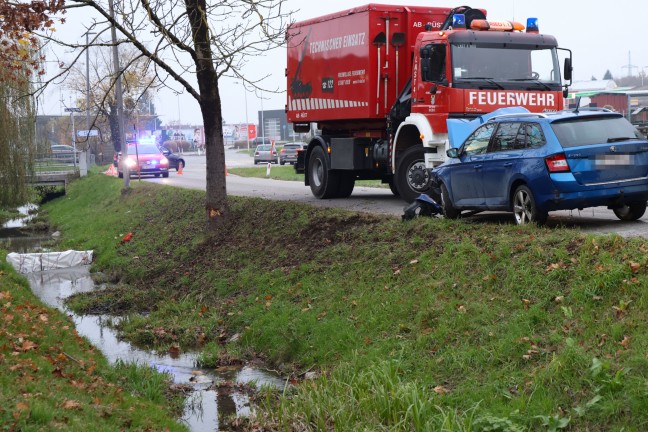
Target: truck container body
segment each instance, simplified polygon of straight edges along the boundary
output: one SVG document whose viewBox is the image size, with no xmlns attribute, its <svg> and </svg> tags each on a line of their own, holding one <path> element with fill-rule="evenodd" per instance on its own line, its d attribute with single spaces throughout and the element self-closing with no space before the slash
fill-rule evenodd
<svg viewBox="0 0 648 432">
<path fill-rule="evenodd" d="M 382 5 L 370 4 L 290 25 L 287 34 L 287 116 L 297 133 L 310 131 L 313 123 L 319 132 L 311 141 L 295 166 L 298 172 L 305 172 L 305 182 L 317 198 L 348 197 L 357 179 L 379 179 L 388 184 L 393 192 L 410 202 L 421 194 L 430 191 L 429 170 L 445 160 L 445 151 L 449 146 L 446 122 L 450 119 L 472 119 L 502 107 L 522 106 L 533 112 L 557 111 L 563 108 L 563 87 L 555 37 L 538 33 L 532 20 L 530 30 L 517 23 L 486 20 L 486 12 L 480 9 Z M 571 57 L 565 64 L 565 79 L 571 79 Z"/>
<path fill-rule="evenodd" d="M 425 23 L 430 23 L 438 29 L 450 10 L 449 8 L 410 7 L 371 4 L 292 25 L 288 31 L 288 61 L 287 66 L 288 88 L 288 121 L 293 123 L 345 121 L 351 120 L 374 121 L 384 129 L 384 120 L 394 101 L 411 76 L 412 64 L 412 50 L 418 34 L 424 30 Z"/>
</svg>

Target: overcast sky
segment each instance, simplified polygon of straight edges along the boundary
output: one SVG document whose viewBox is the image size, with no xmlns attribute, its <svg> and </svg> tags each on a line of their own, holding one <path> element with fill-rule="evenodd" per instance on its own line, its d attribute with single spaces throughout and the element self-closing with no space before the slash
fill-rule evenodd
<svg viewBox="0 0 648 432">
<path fill-rule="evenodd" d="M 526 17 L 538 17 L 541 33 L 550 34 L 556 37 L 560 46 L 572 50 L 574 65 L 574 81 L 588 80 L 593 76 L 600 80 L 608 69 L 614 77 L 628 76 L 630 70 L 636 76 L 643 68 L 648 74 L 648 27 L 645 22 L 648 11 L 648 2 L 644 0 L 618 0 L 614 1 L 592 0 L 483 0 L 479 3 L 461 1 L 457 3 L 427 0 L 391 1 L 378 3 L 417 6 L 453 7 L 466 4 L 485 9 L 491 19 L 516 20 L 526 25 Z M 157 110 L 165 124 L 174 121 L 181 120 L 183 124 L 202 124 L 198 103 L 188 94 L 177 96 L 170 92 L 162 92 L 157 97 Z M 330 0 L 324 1 L 286 0 L 287 9 L 296 11 L 295 17 L 297 21 L 367 4 L 367 1 L 353 0 Z M 220 83 L 224 120 L 229 123 L 245 122 L 245 101 L 243 88 L 227 78 Z M 270 53 L 263 60 L 265 72 L 272 74 L 264 83 L 264 88 L 285 90 L 286 80 L 284 73 L 286 65 L 286 50 L 280 48 Z M 285 93 L 275 94 L 265 91 L 263 103 L 259 94 L 247 92 L 247 116 L 250 123 L 255 123 L 262 104 L 264 109 L 283 109 L 285 105 Z M 42 113 L 61 114 L 60 91 L 55 89 L 49 93 L 42 107 Z M 61 32 L 81 35 L 84 31 L 71 15 Z M 245 71 L 253 78 L 260 76 L 258 62 Z"/>
</svg>

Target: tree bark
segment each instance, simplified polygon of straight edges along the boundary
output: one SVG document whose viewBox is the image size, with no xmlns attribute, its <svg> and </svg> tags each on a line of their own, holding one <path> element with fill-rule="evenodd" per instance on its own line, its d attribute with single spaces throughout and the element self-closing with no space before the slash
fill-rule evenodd
<svg viewBox="0 0 648 432">
<path fill-rule="evenodd" d="M 195 60 L 200 97 L 200 103 L 205 133 L 206 167 L 206 206 L 207 226 L 208 230 L 217 229 L 229 214 L 229 209 L 226 190 L 224 146 L 221 101 L 218 86 L 218 76 L 214 68 L 205 0 L 185 0 L 188 17 L 191 27 L 195 50 Z"/>
</svg>

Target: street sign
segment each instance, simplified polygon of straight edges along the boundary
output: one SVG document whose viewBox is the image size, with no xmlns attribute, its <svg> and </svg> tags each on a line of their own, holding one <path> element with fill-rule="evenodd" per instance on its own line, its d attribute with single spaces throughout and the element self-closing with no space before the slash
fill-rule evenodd
<svg viewBox="0 0 648 432">
<path fill-rule="evenodd" d="M 77 132 L 77 136 L 82 137 L 98 136 L 99 135 L 99 131 L 95 129 L 91 130 L 78 130 Z"/>
<path fill-rule="evenodd" d="M 70 107 L 72 108 L 65 108 L 64 111 L 67 112 L 79 112 L 83 111 L 79 108 L 75 107 Z"/>
</svg>

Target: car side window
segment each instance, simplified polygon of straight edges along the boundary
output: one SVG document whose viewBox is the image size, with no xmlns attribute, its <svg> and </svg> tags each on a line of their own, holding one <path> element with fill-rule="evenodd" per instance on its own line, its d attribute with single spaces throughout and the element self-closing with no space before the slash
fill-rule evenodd
<svg viewBox="0 0 648 432">
<path fill-rule="evenodd" d="M 492 123 L 488 123 L 480 127 L 471 134 L 468 139 L 464 142 L 462 151 L 463 155 L 469 156 L 481 154 L 485 153 L 488 147 L 489 142 L 496 124 Z"/>
<path fill-rule="evenodd" d="M 535 123 L 526 123 L 520 129 L 515 141 L 515 149 L 532 148 L 539 147 L 545 144 L 545 138 L 543 133 L 539 124 Z"/>
<path fill-rule="evenodd" d="M 504 122 L 499 124 L 498 128 L 493 138 L 489 152 L 509 151 L 515 148 L 516 140 L 521 123 L 517 122 Z"/>
</svg>

